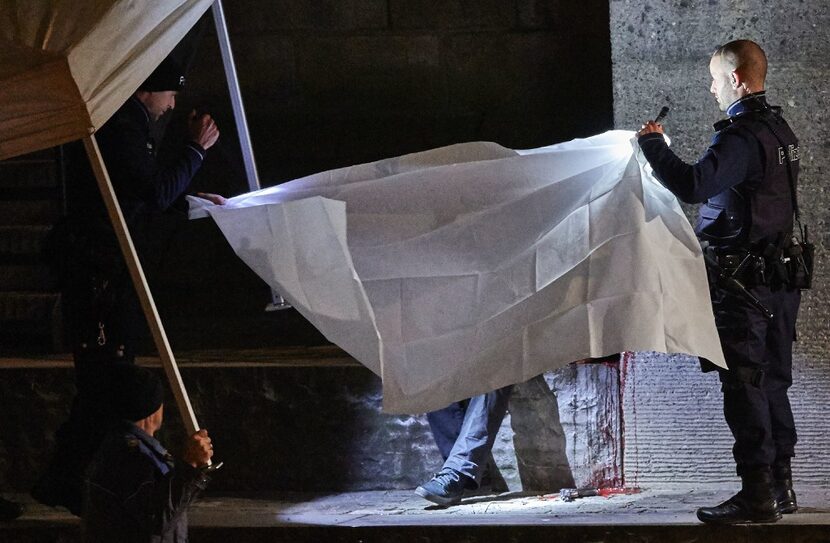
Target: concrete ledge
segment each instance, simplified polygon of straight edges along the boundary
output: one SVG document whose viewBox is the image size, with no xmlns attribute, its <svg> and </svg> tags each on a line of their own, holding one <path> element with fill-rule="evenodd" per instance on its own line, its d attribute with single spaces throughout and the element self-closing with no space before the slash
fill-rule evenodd
<svg viewBox="0 0 830 543">
<path fill-rule="evenodd" d="M 183 367 L 197 368 L 216 367 L 362 367 L 362 365 L 338 347 L 332 346 L 266 348 L 262 349 L 208 350 L 191 350 L 178 353 L 174 351 L 177 364 Z M 0 369 L 35 369 L 68 368 L 72 367 L 72 355 L 67 353 L 23 356 L 0 358 Z M 161 367 L 161 362 L 157 356 L 142 356 L 137 358 L 138 365 L 150 367 Z"/>
<path fill-rule="evenodd" d="M 732 488 L 676 485 L 672 487 L 646 489 L 640 494 L 587 498 L 565 504 L 553 495 L 510 493 L 489 496 L 479 495 L 465 498 L 460 505 L 445 509 L 431 506 L 409 491 L 332 493 L 325 494 L 285 493 L 254 497 L 209 497 L 197 503 L 190 511 L 190 532 L 192 541 L 244 543 L 250 541 L 416 542 L 554 541 L 614 543 L 628 541 L 664 543 L 703 541 L 710 543 L 755 543 L 769 541 L 824 543 L 830 541 L 830 509 L 827 504 L 828 488 L 799 488 L 802 511 L 769 525 L 711 526 L 699 523 L 694 516 L 695 508 L 729 497 Z M 31 505 L 19 521 L 0 525 L 0 539 L 12 541 L 78 541 L 79 521 L 65 513 L 37 505 Z"/>
</svg>

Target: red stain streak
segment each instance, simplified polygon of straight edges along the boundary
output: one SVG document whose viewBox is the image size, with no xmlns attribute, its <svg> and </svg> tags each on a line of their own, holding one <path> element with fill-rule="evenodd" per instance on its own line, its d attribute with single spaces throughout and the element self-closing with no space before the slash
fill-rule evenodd
<svg viewBox="0 0 830 543">
<path fill-rule="evenodd" d="M 600 409 L 596 429 L 598 438 L 609 445 L 613 458 L 611 465 L 598 466 L 588 482 L 588 486 L 608 493 L 602 495 L 639 493 L 637 477 L 639 470 L 638 462 L 639 456 L 637 447 L 636 400 L 636 381 L 634 371 L 634 352 L 624 352 L 617 356 L 610 356 L 582 361 L 582 363 L 593 363 L 616 369 L 618 377 L 617 384 L 610 379 L 605 381 L 606 389 L 602 395 L 605 400 L 604 409 Z M 632 469 L 625 470 L 626 432 L 626 421 L 630 426 L 628 434 L 634 449 L 632 457 L 635 463 Z M 630 412 L 632 416 L 630 421 L 625 420 L 625 403 L 626 387 L 630 387 Z M 625 471 L 634 475 L 633 484 L 626 488 Z"/>
<path fill-rule="evenodd" d="M 598 489 L 598 495 L 602 497 L 609 498 L 614 495 L 631 495 L 640 493 L 642 491 L 637 487 L 612 487 L 610 488 L 602 488 Z"/>
</svg>

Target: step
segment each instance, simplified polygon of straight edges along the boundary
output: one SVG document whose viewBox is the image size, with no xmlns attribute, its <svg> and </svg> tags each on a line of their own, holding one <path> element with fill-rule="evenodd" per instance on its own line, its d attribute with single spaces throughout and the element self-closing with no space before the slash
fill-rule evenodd
<svg viewBox="0 0 830 543">
<path fill-rule="evenodd" d="M 0 322 L 7 321 L 22 321 L 45 322 L 53 317 L 61 295 L 54 292 L 30 292 L 20 291 L 18 292 L 0 292 Z"/>
<path fill-rule="evenodd" d="M 176 362 L 181 368 L 274 368 L 359 368 L 364 371 L 364 367 L 341 349 L 333 345 L 305 346 L 271 348 L 190 350 L 181 352 L 174 351 Z M 0 370 L 13 369 L 64 369 L 72 367 L 72 354 L 63 352 L 46 355 L 36 354 L 24 354 L 14 357 L 0 357 Z M 161 368 L 161 361 L 157 355 L 150 354 L 137 356 L 136 363 L 149 368 Z"/>
<path fill-rule="evenodd" d="M 2 225 L 0 229 L 0 263 L 13 261 L 22 262 L 38 262 L 41 258 L 43 242 L 51 227 L 47 225 Z"/>
<path fill-rule="evenodd" d="M 58 200 L 62 201 L 64 198 L 63 190 L 61 186 L 49 187 L 23 186 L 16 186 L 14 187 L 1 187 L 0 196 L 0 200 L 10 201 L 21 200 L 31 201 L 32 200 Z"/>
<path fill-rule="evenodd" d="M 56 281 L 49 269 L 45 264 L 4 264 L 0 259 L 0 292 L 21 291 L 44 292 L 53 292 L 56 286 Z"/>
<path fill-rule="evenodd" d="M 12 201 L 0 200 L 0 226 L 25 225 L 50 225 L 55 223 L 63 214 L 63 210 L 62 203 L 57 200 L 43 199 L 45 200 L 14 200 Z"/>
<path fill-rule="evenodd" d="M 19 188 L 31 188 L 35 189 L 50 188 L 56 188 L 61 186 L 61 182 L 57 164 L 54 159 L 43 158 L 39 159 L 34 158 L 24 159 L 20 158 L 0 162 L 0 189 Z"/>
<path fill-rule="evenodd" d="M 22 352 L 48 353 L 63 349 L 64 326 L 59 293 L 49 292 L 14 292 L 0 292 L 0 355 L 18 354 Z M 0 277 L 3 270 L 0 266 Z"/>
</svg>

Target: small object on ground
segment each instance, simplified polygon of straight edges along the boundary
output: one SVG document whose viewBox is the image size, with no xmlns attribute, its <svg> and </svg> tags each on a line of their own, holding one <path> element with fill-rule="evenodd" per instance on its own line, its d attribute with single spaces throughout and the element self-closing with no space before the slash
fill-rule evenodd
<svg viewBox="0 0 830 543">
<path fill-rule="evenodd" d="M 641 490 L 637 487 L 626 488 L 620 487 L 616 487 L 596 488 L 590 487 L 581 489 L 571 488 L 564 488 L 560 490 L 559 497 L 562 501 L 569 502 L 579 498 L 595 496 L 608 497 L 619 494 L 626 495 L 637 494 Z"/>
</svg>

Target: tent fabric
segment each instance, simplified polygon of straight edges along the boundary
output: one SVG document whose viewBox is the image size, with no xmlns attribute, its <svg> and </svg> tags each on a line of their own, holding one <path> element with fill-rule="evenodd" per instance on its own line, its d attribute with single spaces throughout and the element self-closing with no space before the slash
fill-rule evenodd
<svg viewBox="0 0 830 543">
<path fill-rule="evenodd" d="M 212 4 L 211 0 L 4 0 L 0 4 L 0 160 L 86 137 L 110 118 L 175 46 Z"/>
<path fill-rule="evenodd" d="M 654 179 L 630 131 L 611 131 L 597 136 L 528 151 L 516 151 L 486 142 L 462 144 L 322 173 L 236 197 L 223 207 L 192 199 L 192 217 L 211 215 L 239 257 L 331 340 L 383 379 L 383 408 L 390 412 L 421 412 L 441 408 L 455 401 L 511 384 L 577 360 L 625 351 L 654 351 L 700 355 L 725 368 L 711 307 L 704 265 L 697 240 L 675 197 Z"/>
</svg>

